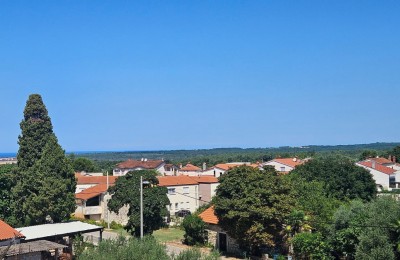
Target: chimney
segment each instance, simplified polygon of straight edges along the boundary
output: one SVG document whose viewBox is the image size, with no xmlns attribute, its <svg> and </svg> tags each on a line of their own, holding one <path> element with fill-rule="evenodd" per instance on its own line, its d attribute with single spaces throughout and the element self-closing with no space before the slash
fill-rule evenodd
<svg viewBox="0 0 400 260">
<path fill-rule="evenodd" d="M 144 161 L 147 162 L 147 158 L 144 158 Z"/>
<path fill-rule="evenodd" d="M 180 163 L 179 166 L 180 170 L 182 167 L 182 163 Z"/>
<path fill-rule="evenodd" d="M 141 158 L 142 163 L 144 160 L 144 158 Z"/>
<path fill-rule="evenodd" d="M 207 170 L 206 169 L 206 162 L 203 162 L 203 171 Z"/>
<path fill-rule="evenodd" d="M 373 159 L 372 161 L 372 168 L 375 169 L 376 167 L 376 163 Z"/>
<path fill-rule="evenodd" d="M 392 156 L 392 162 L 395 163 L 396 163 L 396 156 Z"/>
</svg>

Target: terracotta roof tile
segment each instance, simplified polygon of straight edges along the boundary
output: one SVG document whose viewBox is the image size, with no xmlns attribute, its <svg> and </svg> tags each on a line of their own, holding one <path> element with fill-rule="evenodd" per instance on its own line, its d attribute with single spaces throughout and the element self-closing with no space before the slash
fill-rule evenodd
<svg viewBox="0 0 400 260">
<path fill-rule="evenodd" d="M 118 164 L 117 163 L 117 168 L 122 169 L 133 169 L 138 168 L 151 169 L 155 169 L 159 167 L 160 165 L 164 163 L 164 161 L 160 160 L 149 160 L 145 161 L 137 160 L 132 160 L 130 159 L 126 161 Z"/>
<path fill-rule="evenodd" d="M 182 175 L 180 176 L 158 176 L 159 186 L 171 186 L 190 185 L 197 185 L 198 183 L 190 177 L 188 176 Z"/>
<path fill-rule="evenodd" d="M 77 184 L 106 184 L 107 182 L 107 176 L 83 176 L 79 173 L 76 173 L 75 175 L 77 180 Z M 114 184 L 118 176 L 109 176 L 109 184 Z"/>
<path fill-rule="evenodd" d="M 212 176 L 188 176 L 197 182 L 200 183 L 217 183 L 219 182 L 217 178 Z"/>
<path fill-rule="evenodd" d="M 214 206 L 211 206 L 200 214 L 199 213 L 199 217 L 206 223 L 211 224 L 218 224 L 218 219 L 216 215 L 215 216 Z"/>
<path fill-rule="evenodd" d="M 393 162 L 388 159 L 379 157 L 380 158 L 368 158 L 367 160 L 371 161 L 375 161 L 376 163 L 383 164 L 393 164 Z"/>
<path fill-rule="evenodd" d="M 78 199 L 87 200 L 91 198 L 93 198 L 107 191 L 107 185 L 105 184 L 99 184 L 84 190 L 79 193 L 75 194 L 75 198 Z"/>
<path fill-rule="evenodd" d="M 371 169 L 373 169 L 389 175 L 394 173 L 397 171 L 393 169 L 382 165 L 378 163 L 375 164 L 375 168 L 373 168 L 372 162 L 368 161 L 361 161 L 363 162 L 358 162 L 358 164 L 362 165 Z"/>
<path fill-rule="evenodd" d="M 295 168 L 295 167 L 304 163 L 302 160 L 295 158 L 276 158 L 271 161 L 273 161 L 289 166 Z"/>
<path fill-rule="evenodd" d="M 25 236 L 21 233 L 16 230 L 3 221 L 1 219 L 0 222 L 0 241 L 11 239 L 16 237 L 19 238 L 24 238 Z"/>
<path fill-rule="evenodd" d="M 181 171 L 201 171 L 201 168 L 191 164 L 187 164 L 187 165 L 180 169 L 178 170 Z"/>
</svg>

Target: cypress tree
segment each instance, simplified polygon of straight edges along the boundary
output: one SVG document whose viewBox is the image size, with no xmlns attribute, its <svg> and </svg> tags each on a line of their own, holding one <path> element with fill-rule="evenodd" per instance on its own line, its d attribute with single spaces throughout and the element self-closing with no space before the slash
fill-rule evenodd
<svg viewBox="0 0 400 260">
<path fill-rule="evenodd" d="M 19 137 L 20 148 L 18 152 L 17 183 L 13 189 L 14 203 L 14 213 L 19 225 L 43 224 L 51 218 L 52 221 L 57 222 L 68 219 L 70 214 L 74 211 L 75 207 L 74 192 L 75 192 L 76 182 L 73 169 L 63 150 L 59 144 L 56 137 L 53 132 L 50 118 L 40 95 L 36 94 L 29 96 L 24 112 L 24 118 L 21 123 L 21 127 L 22 133 Z"/>
<path fill-rule="evenodd" d="M 21 130 L 21 134 L 18 138 L 19 150 L 17 156 L 19 170 L 23 172 L 33 166 L 36 160 L 40 159 L 42 151 L 46 144 L 49 135 L 53 134 L 53 129 L 50 117 L 48 116 L 48 112 L 44 104 L 40 95 L 36 94 L 29 95 L 29 97 L 24 110 L 24 118 L 20 124 Z"/>
</svg>

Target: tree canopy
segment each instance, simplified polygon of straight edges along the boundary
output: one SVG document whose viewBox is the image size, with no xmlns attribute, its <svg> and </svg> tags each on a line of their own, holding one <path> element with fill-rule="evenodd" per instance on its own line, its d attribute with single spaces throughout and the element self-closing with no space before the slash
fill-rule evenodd
<svg viewBox="0 0 400 260">
<path fill-rule="evenodd" d="M 95 164 L 89 159 L 81 157 L 75 158 L 71 157 L 71 156 L 69 157 L 74 159 L 70 160 L 72 161 L 72 165 L 75 172 L 81 172 L 83 171 L 88 172 L 95 172 L 96 168 Z"/>
<path fill-rule="evenodd" d="M 237 240 L 242 249 L 248 250 L 257 254 L 262 247 L 272 247 L 282 243 L 282 236 L 283 224 L 295 205 L 294 197 L 290 191 L 290 185 L 288 181 L 277 174 L 273 167 L 268 167 L 263 170 L 246 166 L 240 166 L 232 169 L 220 177 L 220 184 L 217 189 L 215 200 L 215 212 L 219 219 L 219 224 L 229 235 Z"/>
<path fill-rule="evenodd" d="M 377 192 L 375 182 L 369 171 L 363 168 L 356 166 L 352 160 L 342 156 L 329 156 L 325 157 L 321 157 L 313 159 L 302 165 L 295 168 L 290 174 L 298 176 L 308 182 L 315 181 L 322 182 L 327 194 L 341 200 L 361 199 L 365 201 L 369 201 L 375 197 Z"/>
<path fill-rule="evenodd" d="M 74 195 L 76 184 L 74 173 L 69 161 L 65 156 L 65 152 L 58 143 L 57 139 L 53 132 L 50 118 L 40 95 L 34 94 L 29 96 L 24 112 L 24 118 L 20 124 L 22 133 L 19 137 L 18 165 L 15 171 L 15 186 L 12 187 L 11 191 L 13 198 L 13 214 L 16 219 L 17 225 L 23 225 L 42 224 L 49 220 L 57 222 L 68 219 L 70 214 L 74 211 L 75 205 Z"/>
<path fill-rule="evenodd" d="M 163 217 L 167 216 L 167 211 L 166 206 L 170 203 L 167 195 L 167 188 L 158 186 L 157 172 L 153 170 L 142 170 L 138 171 L 133 171 L 129 172 L 124 176 L 118 178 L 114 186 L 110 187 L 109 192 L 113 195 L 108 204 L 109 208 L 114 212 L 118 213 L 119 209 L 126 205 L 129 206 L 128 218 L 129 217 L 128 223 L 125 227 L 132 235 L 139 236 L 140 234 L 140 176 L 149 183 L 143 187 L 143 199 L 144 233 L 149 234 L 163 226 Z"/>
</svg>

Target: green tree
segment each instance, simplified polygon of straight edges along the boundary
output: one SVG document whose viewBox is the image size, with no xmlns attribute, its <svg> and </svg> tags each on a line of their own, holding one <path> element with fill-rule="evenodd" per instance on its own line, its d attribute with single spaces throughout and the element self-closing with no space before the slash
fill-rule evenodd
<svg viewBox="0 0 400 260">
<path fill-rule="evenodd" d="M 59 145 L 55 136 L 52 130 L 52 124 L 46 108 L 43 103 L 40 95 L 34 94 L 29 96 L 24 112 L 24 118 L 21 123 L 21 127 L 22 133 L 19 137 L 18 166 L 15 171 L 15 185 L 12 189 L 13 203 L 13 213 L 19 225 L 41 224 L 51 220 L 57 222 L 68 218 L 73 211 L 75 206 L 74 195 L 76 183 L 75 177 L 71 166 L 62 149 Z"/>
<path fill-rule="evenodd" d="M 57 222 L 69 219 L 70 214 L 75 211 L 75 200 L 74 196 L 76 185 L 76 179 L 72 168 L 62 149 L 57 142 L 56 136 L 50 136 L 44 149 L 41 158 L 35 162 L 34 166 L 28 170 L 29 174 L 26 175 L 26 179 L 15 187 L 14 191 L 22 196 L 16 196 L 15 201 L 21 208 L 20 214 L 25 224 L 39 224 L 46 223 L 50 217 L 52 221 Z"/>
<path fill-rule="evenodd" d="M 400 162 L 400 146 L 396 146 L 390 153 L 390 155 L 395 156 L 396 162 Z"/>
<path fill-rule="evenodd" d="M 215 200 L 215 212 L 219 219 L 219 225 L 231 236 L 237 240 L 242 249 L 248 250 L 254 253 L 259 253 L 261 247 L 268 247 L 281 246 L 283 237 L 283 225 L 286 219 L 292 210 L 295 203 L 294 198 L 290 191 L 290 185 L 288 181 L 277 174 L 273 167 L 267 167 L 263 170 L 246 166 L 240 166 L 232 169 L 220 177 L 220 184 L 217 189 Z"/>
<path fill-rule="evenodd" d="M 29 95 L 29 97 L 24 110 L 24 118 L 20 124 L 21 130 L 21 134 L 18 138 L 19 148 L 17 156 L 19 172 L 19 175 L 34 165 L 37 160 L 40 159 L 42 152 L 46 144 L 48 137 L 53 134 L 53 129 L 50 117 L 48 116 L 48 112 L 44 104 L 40 95 L 36 94 Z"/>
<path fill-rule="evenodd" d="M 0 165 L 0 218 L 6 222 L 11 225 L 15 225 L 15 220 L 13 216 L 13 213 L 11 205 L 13 200 L 11 192 L 12 189 L 15 185 L 15 180 L 14 176 L 13 171 L 17 165 L 6 164 L 8 165 Z"/>
<path fill-rule="evenodd" d="M 185 244 L 190 245 L 202 245 L 205 243 L 206 235 L 206 225 L 202 219 L 197 215 L 193 214 L 194 215 L 189 215 L 185 217 L 182 223 L 182 226 L 185 232 L 184 236 L 184 240 Z"/>
<path fill-rule="evenodd" d="M 305 232 L 303 233 L 299 233 L 294 236 L 293 241 L 293 245 L 296 259 L 319 260 L 332 259 L 332 256 L 330 254 L 330 248 L 329 244 L 325 242 L 325 240 L 320 233 L 313 233 Z"/>
<path fill-rule="evenodd" d="M 361 161 L 372 157 L 376 157 L 377 156 L 377 152 L 373 150 L 364 150 L 361 154 L 359 160 L 361 160 Z"/>
<path fill-rule="evenodd" d="M 304 164 L 297 167 L 290 174 L 296 175 L 304 179 L 309 182 L 314 181 L 322 182 L 328 196 L 332 196 L 340 200 L 344 200 L 361 199 L 365 201 L 369 201 L 375 197 L 377 192 L 375 182 L 371 174 L 366 169 L 356 166 L 353 161 L 345 157 L 339 156 L 328 156 L 326 157 L 322 157 L 316 158 Z"/>
<path fill-rule="evenodd" d="M 126 205 L 129 206 L 128 218 L 129 217 L 128 223 L 125 227 L 132 235 L 139 236 L 140 234 L 140 176 L 143 176 L 143 179 L 150 183 L 144 186 L 143 191 L 143 198 L 144 234 L 150 234 L 163 226 L 163 217 L 167 216 L 167 211 L 166 206 L 169 205 L 169 200 L 167 196 L 167 188 L 158 186 L 157 172 L 153 170 L 142 170 L 140 171 L 133 171 L 129 172 L 124 176 L 118 178 L 114 186 L 110 187 L 109 190 L 112 195 L 112 197 L 109 202 L 109 209 L 117 213 L 118 213 L 119 209 Z"/>
<path fill-rule="evenodd" d="M 357 246 L 356 252 L 355 259 L 364 260 L 375 260 L 377 259 L 392 260 L 396 259 L 393 249 L 393 245 L 390 242 L 386 234 L 379 229 L 373 228 L 368 228 L 362 232 L 359 238 L 359 243 Z"/>
<path fill-rule="evenodd" d="M 88 172 L 94 172 L 96 169 L 95 164 L 90 160 L 86 158 L 80 157 L 73 159 L 72 162 L 73 168 L 75 172 L 79 172 L 83 171 Z"/>
</svg>

